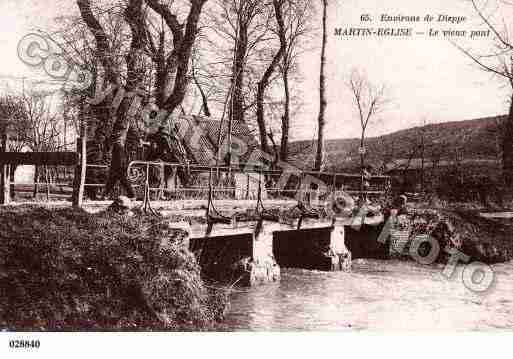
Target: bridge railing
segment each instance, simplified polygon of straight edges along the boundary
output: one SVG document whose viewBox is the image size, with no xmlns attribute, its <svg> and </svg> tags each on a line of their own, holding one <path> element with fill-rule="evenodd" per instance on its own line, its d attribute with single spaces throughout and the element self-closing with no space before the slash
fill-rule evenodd
<svg viewBox="0 0 513 359">
<path fill-rule="evenodd" d="M 320 199 L 337 190 L 356 195 L 360 194 L 360 176 L 355 174 L 289 170 L 276 170 L 260 169 L 254 166 L 241 165 L 237 167 L 217 166 L 185 165 L 177 163 L 163 162 L 132 161 L 128 168 L 128 176 L 140 198 L 144 196 L 146 181 L 152 199 L 207 200 L 210 188 L 214 199 L 228 199 L 251 200 L 257 198 L 260 184 L 263 199 L 283 200 L 300 198 L 304 200 Z M 35 187 L 43 194 L 57 198 L 68 197 L 73 193 L 75 185 L 72 173 L 76 171 L 79 160 L 77 153 L 45 153 L 9 154 L 9 159 L 4 155 L 2 164 L 12 163 L 38 165 L 45 171 L 45 175 L 35 178 L 29 183 L 13 182 L 6 179 L 5 188 L 11 187 L 18 192 L 36 192 Z M 86 195 L 105 187 L 109 165 L 86 163 L 84 187 Z M 379 196 L 385 193 L 390 178 L 386 176 L 374 176 L 371 180 L 371 186 L 367 191 L 368 195 Z"/>
<path fill-rule="evenodd" d="M 214 198 L 219 199 L 257 199 L 260 184 L 263 199 L 322 198 L 335 191 L 342 191 L 353 194 L 360 194 L 360 175 L 341 173 L 306 171 L 284 171 L 261 169 L 254 166 L 243 165 L 236 167 L 189 165 L 167 162 L 134 161 L 129 164 L 128 171 L 128 177 L 140 194 L 147 182 L 150 193 L 157 198 L 182 199 L 206 199 L 211 187 Z M 367 195 L 376 196 L 383 195 L 389 186 L 391 179 L 387 176 L 373 176 L 370 181 L 372 185 L 366 191 Z"/>
</svg>

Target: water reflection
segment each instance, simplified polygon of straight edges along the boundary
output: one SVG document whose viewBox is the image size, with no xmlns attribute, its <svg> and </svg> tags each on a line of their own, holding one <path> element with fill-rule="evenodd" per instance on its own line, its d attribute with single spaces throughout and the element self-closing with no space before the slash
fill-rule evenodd
<svg viewBox="0 0 513 359">
<path fill-rule="evenodd" d="M 281 283 L 241 290 L 233 294 L 231 309 L 221 329 L 228 330 L 355 330 L 363 329 L 394 330 L 422 330 L 426 329 L 463 330 L 502 328 L 509 329 L 513 327 L 513 302 L 511 298 L 513 282 L 510 278 L 513 273 L 513 263 L 494 266 L 497 276 L 497 282 L 490 292 L 483 294 L 472 293 L 461 282 L 461 267 L 449 281 L 442 274 L 442 266 L 428 267 L 409 262 L 395 261 L 358 260 L 353 263 L 352 273 L 331 273 L 293 269 L 283 269 Z"/>
</svg>

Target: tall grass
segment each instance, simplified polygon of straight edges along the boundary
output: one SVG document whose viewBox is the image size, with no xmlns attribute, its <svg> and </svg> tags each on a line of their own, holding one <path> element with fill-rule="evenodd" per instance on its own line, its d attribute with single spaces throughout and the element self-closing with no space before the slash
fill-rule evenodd
<svg viewBox="0 0 513 359">
<path fill-rule="evenodd" d="M 0 210 L 0 328 L 10 330 L 197 330 L 210 328 L 222 317 L 227 303 L 226 295 L 223 291 L 208 289 L 200 278 L 200 269 L 193 255 L 186 246 L 185 232 L 169 228 L 163 220 L 139 214 L 129 217 L 107 212 L 91 214 L 75 209 L 48 209 L 27 206 L 23 207 L 7 207 Z"/>
</svg>

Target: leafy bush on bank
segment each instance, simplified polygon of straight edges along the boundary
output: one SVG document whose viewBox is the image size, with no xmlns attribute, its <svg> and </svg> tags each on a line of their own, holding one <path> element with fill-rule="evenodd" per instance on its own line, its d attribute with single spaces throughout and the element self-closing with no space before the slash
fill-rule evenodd
<svg viewBox="0 0 513 359">
<path fill-rule="evenodd" d="M 48 209 L 27 206 L 23 207 L 8 207 L 0 210 L 0 328 L 11 330 L 187 330 L 208 329 L 223 316 L 227 303 L 227 294 L 223 291 L 208 289 L 200 279 L 200 269 L 193 255 L 188 249 L 185 240 L 185 232 L 171 228 L 161 219 L 138 214 L 132 217 L 106 212 L 92 214 L 76 209 Z"/>
</svg>

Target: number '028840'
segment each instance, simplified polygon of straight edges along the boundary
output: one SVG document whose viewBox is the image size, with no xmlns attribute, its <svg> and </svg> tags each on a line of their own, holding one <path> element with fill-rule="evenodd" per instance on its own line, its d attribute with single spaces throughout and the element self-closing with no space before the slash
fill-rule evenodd
<svg viewBox="0 0 513 359">
<path fill-rule="evenodd" d="M 40 341 L 38 340 L 10 340 L 9 343 L 9 347 L 15 349 L 38 349 L 40 346 Z"/>
</svg>

